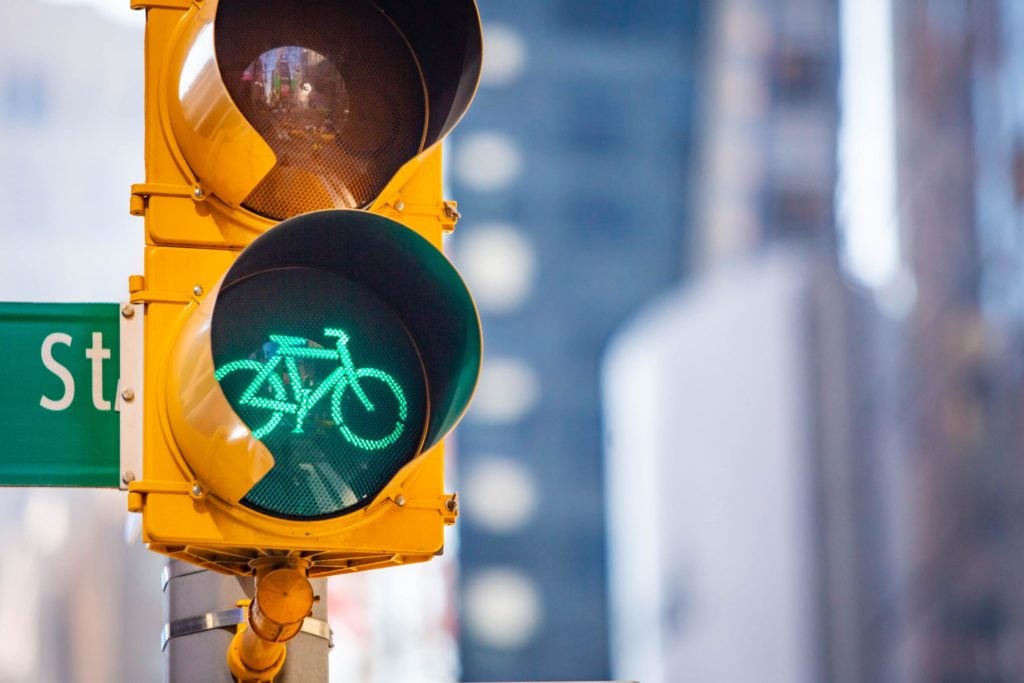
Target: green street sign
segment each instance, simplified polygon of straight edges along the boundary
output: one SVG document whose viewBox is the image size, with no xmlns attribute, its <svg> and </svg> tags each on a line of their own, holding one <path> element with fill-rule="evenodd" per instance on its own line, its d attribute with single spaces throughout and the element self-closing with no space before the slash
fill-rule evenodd
<svg viewBox="0 0 1024 683">
<path fill-rule="evenodd" d="M 119 305 L 113 304 L 0 303 L 0 433 L 0 485 L 25 486 L 119 487 L 119 421 L 116 402 L 119 370 Z"/>
</svg>

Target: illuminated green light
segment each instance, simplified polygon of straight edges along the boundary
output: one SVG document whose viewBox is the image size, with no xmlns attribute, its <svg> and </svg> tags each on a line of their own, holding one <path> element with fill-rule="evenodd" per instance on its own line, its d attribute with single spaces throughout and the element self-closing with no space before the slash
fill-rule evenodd
<svg viewBox="0 0 1024 683">
<path fill-rule="evenodd" d="M 408 416 L 408 404 L 402 388 L 390 374 L 375 368 L 356 368 L 347 346 L 349 337 L 342 329 L 324 328 L 324 337 L 337 337 L 336 350 L 309 348 L 304 338 L 270 334 L 270 340 L 278 346 L 267 361 L 242 360 L 226 363 L 215 372 L 218 382 L 236 370 L 255 370 L 256 374 L 239 399 L 240 405 L 272 412 L 267 422 L 251 430 L 256 439 L 263 439 L 279 426 L 285 413 L 296 414 L 293 433 L 302 434 L 305 420 L 314 406 L 331 392 L 331 414 L 342 436 L 353 445 L 368 451 L 384 449 L 397 442 L 405 428 L 405 421 Z M 362 378 L 372 378 L 384 383 L 393 395 L 397 405 L 394 427 L 385 436 L 374 439 L 359 436 L 348 425 L 343 412 L 342 399 L 346 391 L 351 389 L 367 412 L 374 412 L 377 408 L 360 386 Z M 339 361 L 341 365 L 315 387 L 307 387 L 296 381 L 290 382 L 295 400 L 288 402 L 280 369 L 283 360 L 288 377 L 299 377 L 300 373 L 295 358 Z M 265 385 L 275 397 L 271 399 L 259 395 Z"/>
<path fill-rule="evenodd" d="M 429 416 L 426 377 L 418 348 L 401 318 L 372 291 L 344 276 L 323 268 L 288 267 L 269 269 L 225 286 L 218 294 L 211 335 L 214 374 L 226 399 L 256 439 L 260 440 L 274 458 L 274 465 L 240 501 L 265 514 L 296 519 L 316 519 L 336 516 L 368 504 L 399 471 L 421 451 Z"/>
</svg>

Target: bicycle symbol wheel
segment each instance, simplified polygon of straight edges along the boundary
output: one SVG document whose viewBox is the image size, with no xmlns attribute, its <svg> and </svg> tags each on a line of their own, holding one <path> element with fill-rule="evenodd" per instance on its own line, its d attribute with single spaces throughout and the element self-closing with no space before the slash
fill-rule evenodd
<svg viewBox="0 0 1024 683">
<path fill-rule="evenodd" d="M 242 404 L 243 412 L 236 407 L 255 439 L 261 439 L 275 429 L 283 419 L 284 411 L 267 405 L 261 405 L 261 399 L 268 401 L 272 399 L 280 403 L 287 400 L 287 394 L 282 378 L 275 373 L 270 373 L 267 378 L 264 386 L 268 387 L 272 396 L 256 396 Z M 263 370 L 264 364 L 255 360 L 239 360 L 224 365 L 216 370 L 215 377 L 219 382 L 223 382 L 224 378 L 230 375 L 234 375 L 231 382 L 243 387 L 249 387 L 255 379 L 255 376 Z M 262 424 L 256 425 L 269 410 L 270 414 Z M 231 392 L 235 395 L 239 395 L 243 392 Z M 250 415 L 256 419 L 250 420 Z"/>
<path fill-rule="evenodd" d="M 406 398 L 400 386 L 391 375 L 374 368 L 362 368 L 357 370 L 351 380 L 340 382 L 335 389 L 332 396 L 331 415 L 343 437 L 353 445 L 364 450 L 371 451 L 385 449 L 398 441 L 405 430 L 408 416 L 408 406 Z M 383 419 L 378 417 L 374 422 L 385 425 L 383 429 L 374 429 L 375 437 L 365 436 L 356 433 L 355 429 L 365 429 L 368 415 L 379 409 L 388 411 L 392 415 L 385 415 Z M 343 401 L 353 382 L 358 382 L 360 391 L 351 391 L 357 400 Z M 364 410 L 363 414 L 346 419 L 345 410 L 353 411 L 357 409 Z M 382 383 L 382 387 L 371 387 L 376 383 Z M 370 403 L 364 402 L 362 397 L 370 398 Z M 356 423 L 362 423 L 357 428 Z"/>
</svg>

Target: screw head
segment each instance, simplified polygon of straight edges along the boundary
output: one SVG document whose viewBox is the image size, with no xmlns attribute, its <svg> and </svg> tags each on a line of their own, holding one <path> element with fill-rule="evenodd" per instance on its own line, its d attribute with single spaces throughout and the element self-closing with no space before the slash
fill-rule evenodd
<svg viewBox="0 0 1024 683">
<path fill-rule="evenodd" d="M 204 293 L 204 288 L 200 285 L 198 284 L 193 287 L 193 294 L 198 297 L 198 296 L 202 296 Z"/>
<path fill-rule="evenodd" d="M 190 492 L 192 496 L 198 498 L 204 496 L 205 492 L 201 485 L 195 482 L 191 487 Z"/>
<path fill-rule="evenodd" d="M 397 506 L 401 507 L 405 506 L 407 502 L 406 499 L 403 495 L 400 495 L 395 498 L 395 502 Z"/>
<path fill-rule="evenodd" d="M 197 200 L 201 200 L 205 197 L 205 193 L 200 185 L 196 184 L 193 188 L 192 194 L 193 198 Z"/>
<path fill-rule="evenodd" d="M 136 476 L 134 472 L 130 470 L 126 470 L 122 475 L 122 482 L 126 484 L 130 483 L 136 480 Z"/>
<path fill-rule="evenodd" d="M 121 393 L 121 397 L 124 401 L 129 402 L 135 399 L 135 395 L 133 389 L 129 388 L 125 388 Z"/>
<path fill-rule="evenodd" d="M 405 204 L 403 200 L 399 200 L 395 202 L 394 206 L 395 210 L 399 212 L 402 212 L 406 209 Z"/>
<path fill-rule="evenodd" d="M 135 313 L 134 307 L 129 304 L 124 304 L 121 309 L 121 313 L 124 318 L 132 318 Z"/>
</svg>

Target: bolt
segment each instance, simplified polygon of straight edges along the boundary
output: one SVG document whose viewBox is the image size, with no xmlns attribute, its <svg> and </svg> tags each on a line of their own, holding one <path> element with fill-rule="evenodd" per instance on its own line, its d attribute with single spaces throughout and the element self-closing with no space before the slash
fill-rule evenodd
<svg viewBox="0 0 1024 683">
<path fill-rule="evenodd" d="M 394 207 L 397 212 L 402 212 L 406 209 L 405 204 L 403 200 L 399 200 L 395 202 Z"/>
<path fill-rule="evenodd" d="M 134 391 L 130 388 L 127 388 L 122 391 L 121 396 L 122 399 L 127 402 L 133 401 L 135 397 Z"/>
<path fill-rule="evenodd" d="M 121 312 L 122 316 L 129 319 L 133 317 L 135 312 L 134 307 L 129 304 L 122 305 Z"/>
<path fill-rule="evenodd" d="M 136 480 L 136 476 L 134 472 L 130 470 L 126 470 L 122 475 L 122 479 L 123 483 L 127 484 Z"/>
<path fill-rule="evenodd" d="M 395 502 L 397 506 L 402 507 L 406 506 L 406 498 L 402 495 L 400 495 L 395 498 Z"/>
<path fill-rule="evenodd" d="M 446 507 L 448 511 L 453 513 L 458 511 L 458 504 L 457 499 L 453 496 L 446 501 Z"/>
<path fill-rule="evenodd" d="M 193 288 L 193 294 L 198 297 L 203 295 L 204 294 L 204 290 L 202 286 L 197 284 Z"/>
</svg>

